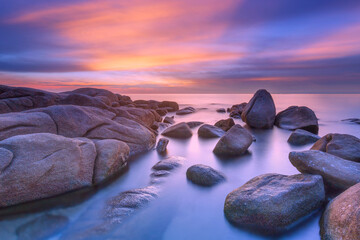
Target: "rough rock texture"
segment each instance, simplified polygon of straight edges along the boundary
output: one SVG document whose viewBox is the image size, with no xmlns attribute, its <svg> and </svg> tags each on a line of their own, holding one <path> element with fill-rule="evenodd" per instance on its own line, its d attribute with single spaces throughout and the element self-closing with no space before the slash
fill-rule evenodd
<svg viewBox="0 0 360 240">
<path fill-rule="evenodd" d="M 261 128 L 259 129 L 268 128 L 272 128 L 275 120 L 275 116 L 276 112 L 275 105 L 272 97 L 270 93 L 263 89 L 259 89 L 254 95 L 246 106 L 241 115 L 242 120 L 249 126 L 253 128 Z"/>
<path fill-rule="evenodd" d="M 186 123 L 182 122 L 170 127 L 169 127 L 162 132 L 162 135 L 169 137 L 176 138 L 189 138 L 192 136 L 192 132 L 188 125 Z"/>
<path fill-rule="evenodd" d="M 319 150 L 351 161 L 360 162 L 360 139 L 354 136 L 346 134 L 327 134 L 319 140 L 312 146 L 311 150 Z"/>
<path fill-rule="evenodd" d="M 301 129 L 317 134 L 319 129 L 318 124 L 318 120 L 315 114 L 310 108 L 303 106 L 300 107 L 296 106 L 292 106 L 280 112 L 276 115 L 275 125 L 281 128 L 290 130 Z"/>
<path fill-rule="evenodd" d="M 189 121 L 191 122 L 187 122 L 187 123 L 190 128 L 194 128 L 199 126 L 203 124 L 204 124 L 204 122 L 196 121 Z"/>
<path fill-rule="evenodd" d="M 360 163 L 355 162 L 346 160 L 320 151 L 310 150 L 309 151 L 297 152 L 290 152 L 289 157 L 290 161 L 300 172 L 305 173 L 321 175 L 323 178 L 325 184 L 331 189 L 337 191 L 343 191 L 356 184 L 360 182 Z"/>
<path fill-rule="evenodd" d="M 350 240 L 359 239 L 360 233 L 360 226 L 359 222 L 360 214 L 360 183 L 353 186 L 338 196 L 329 203 L 322 217 L 321 222 L 321 236 L 323 240 L 336 240 L 340 239 L 345 240 Z"/>
<path fill-rule="evenodd" d="M 235 118 L 241 118 L 241 115 L 245 108 L 247 104 L 246 102 L 240 104 L 234 105 L 229 109 L 228 110 L 229 114 L 230 112 L 229 116 Z"/>
<path fill-rule="evenodd" d="M 240 155 L 246 152 L 249 147 L 252 143 L 253 142 L 253 138 L 251 134 L 245 129 L 240 125 L 236 124 L 222 137 L 220 139 L 216 145 L 213 151 L 215 154 L 222 155 L 229 155 L 231 156 Z"/>
<path fill-rule="evenodd" d="M 231 127 L 235 125 L 235 123 L 233 119 L 231 118 L 226 119 L 217 121 L 214 125 L 215 126 L 224 130 L 224 131 L 228 131 Z"/>
<path fill-rule="evenodd" d="M 305 130 L 299 129 L 297 129 L 293 132 L 292 132 L 287 141 L 291 144 L 294 145 L 304 145 L 318 141 L 320 138 L 319 136 Z"/>
<path fill-rule="evenodd" d="M 204 138 L 218 138 L 223 136 L 226 132 L 220 128 L 217 127 L 212 125 L 207 124 L 203 124 L 198 130 L 198 136 Z"/>
<path fill-rule="evenodd" d="M 157 144 L 156 149 L 159 153 L 165 153 L 166 151 L 167 146 L 169 142 L 169 139 L 164 138 L 160 138 Z"/>
<path fill-rule="evenodd" d="M 200 164 L 196 164 L 188 168 L 186 173 L 187 179 L 194 183 L 198 185 L 205 186 L 212 186 L 217 184 L 223 181 L 225 181 L 225 177 L 223 174 L 208 166 Z"/>
<path fill-rule="evenodd" d="M 266 233 L 277 233 L 287 229 L 294 223 L 304 217 L 321 207 L 325 199 L 325 192 L 322 177 L 318 175 L 305 175 L 301 174 L 289 176 L 277 174 L 264 174 L 252 179 L 242 186 L 228 194 L 225 201 L 224 210 L 226 218 L 232 223 L 239 226 L 257 230 Z"/>
<path fill-rule="evenodd" d="M 53 196 L 76 189 L 92 185 L 94 164 L 96 154 L 96 150 L 93 142 L 85 138 L 77 139 L 66 138 L 61 136 L 47 133 L 39 133 L 37 134 L 19 135 L 0 141 L 0 155 L 7 157 L 1 161 L 0 172 L 0 207 L 4 207 L 13 205 L 24 202 Z"/>
<path fill-rule="evenodd" d="M 117 140 L 111 139 L 106 139 L 104 140 L 96 140 L 94 141 L 96 148 L 97 152 L 97 156 L 95 160 L 95 165 L 94 172 L 93 183 L 99 183 L 103 181 L 117 173 L 123 169 L 127 165 L 127 161 L 129 156 L 130 149 L 126 143 Z"/>
<path fill-rule="evenodd" d="M 18 237 L 17 240 L 41 240 L 48 239 L 62 230 L 68 225 L 69 221 L 68 217 L 57 215 L 46 214 L 24 224 L 17 228 L 16 233 Z"/>
<path fill-rule="evenodd" d="M 181 109 L 176 112 L 176 115 L 185 115 L 193 113 L 196 111 L 195 108 L 191 107 L 187 107 L 182 109 Z"/>
</svg>

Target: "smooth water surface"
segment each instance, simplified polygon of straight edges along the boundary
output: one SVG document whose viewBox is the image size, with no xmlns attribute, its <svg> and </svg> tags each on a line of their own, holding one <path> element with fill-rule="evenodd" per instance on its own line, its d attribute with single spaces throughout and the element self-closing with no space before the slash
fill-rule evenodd
<svg viewBox="0 0 360 240">
<path fill-rule="evenodd" d="M 193 129 L 193 138 L 186 140 L 171 139 L 168 147 L 167 156 L 181 156 L 185 158 L 184 165 L 179 169 L 166 178 L 166 182 L 160 186 L 161 190 L 157 199 L 128 219 L 95 239 L 162 239 L 166 240 L 209 239 L 320 239 L 319 232 L 319 220 L 321 213 L 317 213 L 289 232 L 281 236 L 273 238 L 255 234 L 235 227 L 228 223 L 223 214 L 223 206 L 226 195 L 252 178 L 264 173 L 297 174 L 296 168 L 292 166 L 288 159 L 289 152 L 309 149 L 311 145 L 296 147 L 291 146 L 286 142 L 291 132 L 276 127 L 268 130 L 250 130 L 257 140 L 249 148 L 249 154 L 231 159 L 220 159 L 211 152 L 219 139 L 204 140 L 197 137 L 197 128 Z M 103 207 L 107 200 L 123 191 L 148 186 L 150 181 L 151 167 L 165 156 L 159 156 L 155 150 L 135 158 L 129 164 L 129 170 L 123 174 L 109 185 L 104 187 L 89 198 L 77 205 L 70 207 L 56 207 L 42 212 L 18 215 L 11 218 L 6 218 L 0 221 L 0 239 L 17 239 L 15 232 L 17 227 L 46 212 L 68 216 L 71 220 L 69 226 L 51 239 L 56 239 L 83 231 L 97 224 L 103 213 Z M 322 136 L 328 133 L 346 133 L 360 137 L 360 125 L 340 121 L 347 118 L 360 118 L 360 95 L 283 95 L 274 94 L 273 98 L 278 112 L 292 105 L 307 106 L 313 109 L 319 119 L 320 129 L 318 135 Z M 160 95 L 131 95 L 132 99 L 172 100 L 178 102 L 181 107 L 192 106 L 199 109 L 196 113 L 183 116 L 175 116 L 176 122 L 199 121 L 212 124 L 221 119 L 228 118 L 228 113 L 217 113 L 215 109 L 249 101 L 252 95 L 248 94 L 226 94 L 220 95 L 208 94 Z M 187 180 L 185 174 L 187 167 L 199 163 L 206 164 L 224 173 L 227 178 L 226 182 L 211 188 L 198 187 Z M 238 124 L 245 125 L 241 120 L 235 120 Z"/>
</svg>

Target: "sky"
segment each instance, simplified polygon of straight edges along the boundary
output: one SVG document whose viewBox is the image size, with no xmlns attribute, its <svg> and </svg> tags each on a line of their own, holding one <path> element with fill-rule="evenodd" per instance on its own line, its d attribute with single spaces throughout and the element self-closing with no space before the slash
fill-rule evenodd
<svg viewBox="0 0 360 240">
<path fill-rule="evenodd" d="M 0 84 L 37 88 L 58 92 L 84 87 L 104 88 L 119 93 L 252 93 L 260 88 L 265 88 L 274 93 L 360 93 L 360 0 L 179 0 L 35 0 L 0 0 Z"/>
</svg>

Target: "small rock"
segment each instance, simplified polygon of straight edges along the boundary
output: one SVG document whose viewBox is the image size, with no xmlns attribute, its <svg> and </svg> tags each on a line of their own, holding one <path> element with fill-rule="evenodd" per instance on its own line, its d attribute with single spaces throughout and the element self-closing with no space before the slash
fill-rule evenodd
<svg viewBox="0 0 360 240">
<path fill-rule="evenodd" d="M 180 157 L 173 156 L 162 160 L 155 164 L 152 168 L 154 170 L 163 170 L 170 171 L 181 166 L 183 161 L 184 161 L 184 158 Z"/>
<path fill-rule="evenodd" d="M 360 119 L 356 118 L 351 118 L 342 120 L 342 121 L 358 124 L 360 124 Z"/>
<path fill-rule="evenodd" d="M 176 138 L 189 138 L 192 136 L 192 132 L 188 125 L 186 123 L 182 122 L 183 123 L 179 123 L 166 129 L 162 132 L 162 135 L 169 137 Z"/>
<path fill-rule="evenodd" d="M 190 128 L 194 128 L 199 126 L 203 124 L 204 124 L 204 122 L 196 121 L 189 121 L 191 122 L 187 122 L 187 123 Z"/>
<path fill-rule="evenodd" d="M 164 101 L 158 104 L 159 109 L 160 108 L 168 108 L 166 109 L 170 112 L 178 111 L 179 110 L 179 106 L 176 102 L 168 101 Z"/>
<path fill-rule="evenodd" d="M 207 124 L 203 124 L 198 130 L 198 136 L 204 138 L 215 138 L 222 137 L 225 133 L 225 131 L 220 128 L 217 127 L 212 125 Z"/>
<path fill-rule="evenodd" d="M 298 129 L 291 133 L 291 134 L 288 139 L 288 141 L 290 144 L 297 145 L 303 145 L 316 142 L 316 141 L 320 139 L 320 137 L 319 136 L 305 130 L 299 129 Z"/>
<path fill-rule="evenodd" d="M 226 113 L 226 112 L 225 108 L 220 108 L 216 110 L 216 112 L 221 113 Z"/>
<path fill-rule="evenodd" d="M 230 112 L 230 117 L 235 118 L 241 118 L 241 115 L 245 108 L 247 104 L 246 102 L 240 104 L 234 105 L 230 108 L 229 107 L 228 112 Z"/>
<path fill-rule="evenodd" d="M 164 138 L 160 138 L 157 144 L 156 149 L 159 153 L 165 153 L 166 151 L 167 146 L 169 142 L 169 139 Z"/>
<path fill-rule="evenodd" d="M 174 118 L 175 117 L 170 117 L 166 116 L 163 121 L 165 123 L 174 124 L 175 123 Z"/>
<path fill-rule="evenodd" d="M 190 114 L 195 112 L 195 108 L 191 107 L 187 107 L 182 109 L 181 109 L 176 112 L 176 115 L 183 115 Z"/>
<path fill-rule="evenodd" d="M 231 118 L 227 118 L 229 119 L 221 120 L 220 120 L 213 125 L 217 127 L 218 127 L 224 130 L 224 131 L 228 131 L 231 127 L 235 125 L 235 123 L 233 119 Z"/>
<path fill-rule="evenodd" d="M 187 179 L 188 179 L 192 182 L 198 185 L 205 186 L 212 186 L 217 184 L 223 181 L 225 181 L 225 178 L 223 174 L 219 172 L 208 166 L 200 164 L 198 164 L 192 166 L 188 168 L 186 173 Z"/>
</svg>

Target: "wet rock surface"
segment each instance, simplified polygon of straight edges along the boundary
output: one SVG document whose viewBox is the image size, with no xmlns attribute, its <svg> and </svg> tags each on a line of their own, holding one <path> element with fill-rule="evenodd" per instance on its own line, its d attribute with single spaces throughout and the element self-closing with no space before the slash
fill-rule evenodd
<svg viewBox="0 0 360 240">
<path fill-rule="evenodd" d="M 160 138 L 157 144 L 156 149 L 159 153 L 165 153 L 167 149 L 166 149 L 169 142 L 169 140 L 165 138 Z"/>
<path fill-rule="evenodd" d="M 195 184 L 202 186 L 212 186 L 220 183 L 221 182 L 225 181 L 225 176 L 221 173 L 210 167 L 202 164 L 197 164 L 188 168 L 186 173 L 187 179 L 194 183 Z"/>
<path fill-rule="evenodd" d="M 198 121 L 189 121 L 191 122 L 187 122 L 187 123 L 190 128 L 194 128 L 199 126 L 203 124 L 204 124 L 204 122 Z"/>
<path fill-rule="evenodd" d="M 226 119 L 217 121 L 214 125 L 215 126 L 222 129 L 222 130 L 227 131 L 233 126 L 235 125 L 235 123 L 233 119 L 231 118 Z"/>
<path fill-rule="evenodd" d="M 169 137 L 176 138 L 184 139 L 192 137 L 192 132 L 190 128 L 186 123 L 183 122 L 169 127 L 165 129 L 162 133 L 162 135 Z"/>
<path fill-rule="evenodd" d="M 211 125 L 207 124 L 203 124 L 198 130 L 198 136 L 204 138 L 217 138 L 222 137 L 225 133 L 226 132 L 222 129 L 218 127 Z"/>
<path fill-rule="evenodd" d="M 176 115 L 185 115 L 193 113 L 196 111 L 195 108 L 191 107 L 187 107 L 182 109 L 181 109 L 176 112 Z"/>
<path fill-rule="evenodd" d="M 319 140 L 320 138 L 319 136 L 307 131 L 300 129 L 298 129 L 291 133 L 291 134 L 288 139 L 288 142 L 293 145 L 299 145 L 297 146 L 313 143 Z"/>
</svg>

